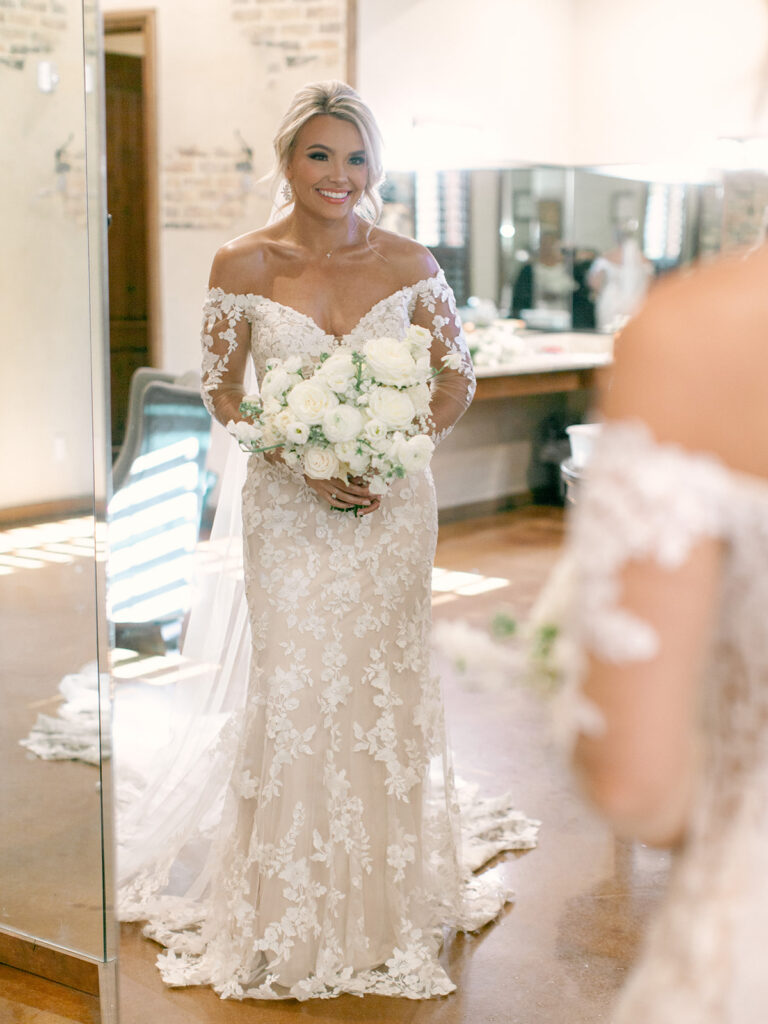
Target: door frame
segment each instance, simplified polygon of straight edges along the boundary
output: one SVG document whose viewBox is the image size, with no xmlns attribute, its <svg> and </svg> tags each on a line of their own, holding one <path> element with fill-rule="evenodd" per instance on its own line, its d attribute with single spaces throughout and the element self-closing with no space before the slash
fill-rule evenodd
<svg viewBox="0 0 768 1024">
<path fill-rule="evenodd" d="M 160 250 L 160 222 L 159 191 L 160 173 L 158 151 L 157 108 L 156 19 L 155 9 L 140 9 L 127 11 L 103 11 L 104 35 L 125 32 L 140 32 L 143 40 L 142 79 L 144 126 L 144 147 L 146 182 L 146 228 L 147 248 L 146 257 L 147 279 L 148 347 L 149 364 L 154 367 L 162 366 Z"/>
</svg>

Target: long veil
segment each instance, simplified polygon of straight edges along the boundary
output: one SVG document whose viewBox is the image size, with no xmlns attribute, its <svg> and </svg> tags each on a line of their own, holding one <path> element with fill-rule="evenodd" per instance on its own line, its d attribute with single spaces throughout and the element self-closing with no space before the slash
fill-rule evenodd
<svg viewBox="0 0 768 1024">
<path fill-rule="evenodd" d="M 244 705 L 249 670 L 250 638 L 242 572 L 242 536 L 240 494 L 244 482 L 247 457 L 230 443 L 210 540 L 199 548 L 194 600 L 180 656 L 156 679 L 149 675 L 134 682 L 119 681 L 115 692 L 113 720 L 117 822 L 117 861 L 120 910 L 130 914 L 139 884 L 145 896 L 158 887 L 171 892 L 162 876 L 174 865 L 184 873 L 177 880 L 178 896 L 189 891 L 194 878 L 203 888 L 207 855 L 203 838 L 211 832 L 220 813 L 231 764 L 226 739 L 226 725 Z M 215 422 L 212 429 L 224 432 Z"/>
<path fill-rule="evenodd" d="M 117 886 L 118 918 L 136 921 L 157 910 L 160 898 L 166 917 L 171 903 L 178 902 L 188 907 L 203 894 L 210 876 L 212 845 L 231 773 L 236 742 L 227 742 L 245 705 L 250 666 L 251 644 L 243 576 L 243 544 L 241 496 L 246 474 L 247 456 L 218 422 L 212 418 L 212 450 L 226 450 L 209 541 L 198 546 L 193 600 L 179 658 L 160 672 L 158 680 L 148 675 L 127 683 L 120 680 L 113 692 L 114 791 L 116 814 Z M 268 224 L 290 213 L 291 205 L 272 201 Z M 253 369 L 249 364 L 245 381 L 246 394 L 255 388 Z"/>
</svg>

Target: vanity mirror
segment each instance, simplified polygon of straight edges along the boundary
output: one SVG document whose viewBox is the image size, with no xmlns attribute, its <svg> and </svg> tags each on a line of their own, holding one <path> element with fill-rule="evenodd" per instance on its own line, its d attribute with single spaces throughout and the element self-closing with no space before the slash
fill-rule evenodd
<svg viewBox="0 0 768 1024">
<path fill-rule="evenodd" d="M 695 182 L 649 177 L 652 172 L 639 168 L 584 168 L 543 166 L 391 173 L 385 186 L 385 225 L 414 236 L 436 252 L 462 304 L 472 300 L 479 319 L 493 315 L 522 318 L 529 326 L 548 329 L 611 330 L 609 315 L 599 315 L 600 264 L 590 273 L 597 260 L 603 257 L 603 276 L 621 261 L 622 250 L 632 249 L 645 279 L 717 252 L 723 243 L 724 185 L 722 176 L 713 174 Z"/>
</svg>

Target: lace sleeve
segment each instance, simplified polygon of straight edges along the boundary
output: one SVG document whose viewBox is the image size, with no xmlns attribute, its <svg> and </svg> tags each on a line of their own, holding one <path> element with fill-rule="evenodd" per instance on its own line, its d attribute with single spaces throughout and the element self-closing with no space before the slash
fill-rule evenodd
<svg viewBox="0 0 768 1024">
<path fill-rule="evenodd" d="M 244 392 L 244 380 L 249 354 L 250 324 L 246 316 L 247 296 L 225 293 L 221 288 L 213 288 L 208 293 L 203 312 L 202 343 L 202 370 L 201 393 L 206 406 L 213 416 L 225 425 L 231 420 L 242 420 L 239 407 Z"/>
<path fill-rule="evenodd" d="M 435 442 L 439 443 L 450 431 L 466 410 L 471 402 L 475 391 L 475 378 L 471 359 L 457 311 L 453 293 L 442 271 L 436 275 L 420 282 L 414 287 L 415 304 L 411 317 L 411 323 L 427 328 L 432 334 L 431 361 L 433 368 L 443 370 L 434 380 L 430 411 Z M 458 354 L 458 368 L 443 368 L 442 357 L 452 353 Z"/>
<path fill-rule="evenodd" d="M 673 444 L 655 442 L 647 428 L 639 423 L 606 423 L 571 522 L 568 548 L 573 565 L 572 636 L 581 649 L 612 663 L 647 661 L 658 654 L 660 639 L 655 629 L 621 603 L 621 573 L 628 563 L 650 561 L 667 570 L 680 569 L 699 540 L 724 537 L 727 512 L 725 470 L 713 457 L 691 453 Z"/>
</svg>

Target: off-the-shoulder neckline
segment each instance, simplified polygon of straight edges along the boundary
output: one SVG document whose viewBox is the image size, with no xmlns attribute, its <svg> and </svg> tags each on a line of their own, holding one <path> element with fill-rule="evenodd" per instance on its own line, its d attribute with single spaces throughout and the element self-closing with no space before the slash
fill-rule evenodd
<svg viewBox="0 0 768 1024">
<path fill-rule="evenodd" d="M 435 274 L 422 278 L 410 285 L 405 285 L 376 301 L 359 319 L 349 332 L 342 335 L 333 335 L 325 331 L 309 314 L 261 294 L 248 292 L 242 293 L 226 292 L 222 289 L 217 287 L 210 288 L 207 293 L 208 299 L 233 299 L 236 305 L 244 305 L 236 300 L 257 301 L 270 304 L 290 312 L 311 324 L 321 332 L 324 337 L 333 338 L 349 338 L 371 314 L 378 307 L 404 293 L 415 290 L 421 285 L 431 282 L 445 283 L 444 271 L 440 268 Z"/>
<path fill-rule="evenodd" d="M 604 421 L 603 425 L 606 435 L 612 436 L 619 444 L 626 445 L 627 436 L 664 453 L 702 467 L 730 480 L 742 489 L 758 493 L 763 500 L 768 500 L 768 479 L 757 474 L 735 468 L 714 452 L 704 449 L 691 449 L 677 441 L 657 438 L 650 426 L 644 421 L 634 417 L 623 419 L 612 419 Z"/>
</svg>

